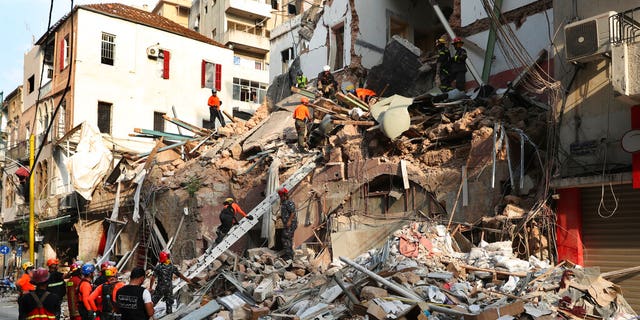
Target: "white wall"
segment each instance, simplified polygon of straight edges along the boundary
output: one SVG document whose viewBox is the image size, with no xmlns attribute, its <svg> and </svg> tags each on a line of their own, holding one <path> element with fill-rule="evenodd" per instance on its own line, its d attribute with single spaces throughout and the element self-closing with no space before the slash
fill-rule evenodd
<svg viewBox="0 0 640 320">
<path fill-rule="evenodd" d="M 24 111 L 32 106 L 36 103 L 38 95 L 38 89 L 40 85 L 40 76 L 42 65 L 42 61 L 43 55 L 39 45 L 35 45 L 30 51 L 25 54 L 23 72 L 23 106 L 21 111 Z M 29 93 L 28 79 L 32 76 L 34 76 L 34 83 L 35 83 L 33 92 Z M 46 74 L 43 74 L 44 81 L 50 81 L 46 78 Z M 58 56 L 54 54 L 54 60 Z"/>
<path fill-rule="evenodd" d="M 97 125 L 97 102 L 102 101 L 112 103 L 112 135 L 116 137 L 127 137 L 135 127 L 153 129 L 153 117 L 154 111 L 172 114 L 171 107 L 175 106 L 179 118 L 187 122 L 201 126 L 202 120 L 210 118 L 206 101 L 210 94 L 210 89 L 201 87 L 201 63 L 202 59 L 215 63 L 222 64 L 222 89 L 218 94 L 223 102 L 232 100 L 232 73 L 233 51 L 152 28 L 84 10 L 78 10 L 78 20 L 73 127 L 85 121 Z M 101 40 L 101 31 L 116 35 L 115 61 L 113 66 L 101 64 L 100 60 Z M 146 48 L 159 43 L 160 48 L 171 52 L 170 79 L 161 79 L 162 59 L 154 60 L 147 58 Z M 165 122 L 165 131 L 177 133 L 176 126 Z M 223 103 L 223 109 L 231 113 L 231 106 L 227 103 Z"/>
<path fill-rule="evenodd" d="M 487 17 L 486 12 L 482 4 L 482 0 L 461 0 L 461 23 L 462 27 L 469 25 L 477 20 L 482 19 Z M 519 8 L 523 6 L 538 1 L 536 0 L 503 0 L 501 8 L 501 12 L 507 12 Z"/>
</svg>

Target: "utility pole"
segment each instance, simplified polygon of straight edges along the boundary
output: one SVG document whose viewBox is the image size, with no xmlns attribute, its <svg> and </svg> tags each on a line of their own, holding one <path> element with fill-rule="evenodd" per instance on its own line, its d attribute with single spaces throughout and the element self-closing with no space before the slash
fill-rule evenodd
<svg viewBox="0 0 640 320">
<path fill-rule="evenodd" d="M 30 262 L 33 263 L 35 262 L 35 238 L 35 225 L 34 202 L 34 192 L 35 178 L 34 174 L 35 148 L 35 136 L 32 132 L 29 138 L 29 166 L 30 170 L 29 179 L 29 252 Z"/>
</svg>

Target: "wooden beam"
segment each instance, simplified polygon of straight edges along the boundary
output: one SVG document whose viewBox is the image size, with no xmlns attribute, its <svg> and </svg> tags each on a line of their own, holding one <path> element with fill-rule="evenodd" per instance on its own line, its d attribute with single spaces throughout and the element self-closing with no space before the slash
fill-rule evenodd
<svg viewBox="0 0 640 320">
<path fill-rule="evenodd" d="M 233 123 L 236 123 L 237 121 L 238 120 L 227 112 L 228 111 L 222 110 L 222 113 L 228 117 Z"/>
</svg>

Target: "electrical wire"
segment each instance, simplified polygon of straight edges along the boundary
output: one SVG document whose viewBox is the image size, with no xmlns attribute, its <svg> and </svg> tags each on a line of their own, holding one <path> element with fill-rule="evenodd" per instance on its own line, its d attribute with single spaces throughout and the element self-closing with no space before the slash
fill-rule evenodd
<svg viewBox="0 0 640 320">
<path fill-rule="evenodd" d="M 607 159 L 607 142 L 610 135 L 610 113 L 611 102 L 614 98 L 613 95 L 613 91 L 611 91 L 612 95 L 607 101 L 607 124 L 606 137 L 604 142 L 604 146 L 603 150 L 604 154 L 601 176 L 602 183 L 601 184 L 601 196 L 597 210 L 598 215 L 603 219 L 607 219 L 613 217 L 617 211 L 619 203 L 614 191 L 613 186 L 611 181 L 609 181 L 609 185 L 612 196 L 615 204 L 613 209 L 609 210 L 604 202 L 605 188 L 605 184 L 604 182 L 606 169 Z M 602 214 L 602 208 L 607 213 L 606 215 Z"/>
</svg>

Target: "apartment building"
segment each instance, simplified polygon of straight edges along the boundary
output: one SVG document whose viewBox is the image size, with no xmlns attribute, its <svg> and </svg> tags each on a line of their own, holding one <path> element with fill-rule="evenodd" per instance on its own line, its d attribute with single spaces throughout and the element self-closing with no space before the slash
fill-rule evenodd
<svg viewBox="0 0 640 320">
<path fill-rule="evenodd" d="M 157 14 L 177 23 L 182 26 L 186 28 L 188 27 L 189 16 L 191 5 L 191 0 L 158 0 L 157 5 L 150 11 L 154 14 Z"/>
<path fill-rule="evenodd" d="M 234 109 L 247 112 L 252 112 L 263 102 L 268 84 L 268 66 L 270 45 L 269 41 L 273 8 L 271 0 L 193 0 L 189 21 L 189 28 L 198 32 L 203 35 L 223 44 L 228 48 L 232 50 L 234 55 L 231 69 L 233 81 L 232 88 L 233 93 L 231 103 Z"/>
</svg>

